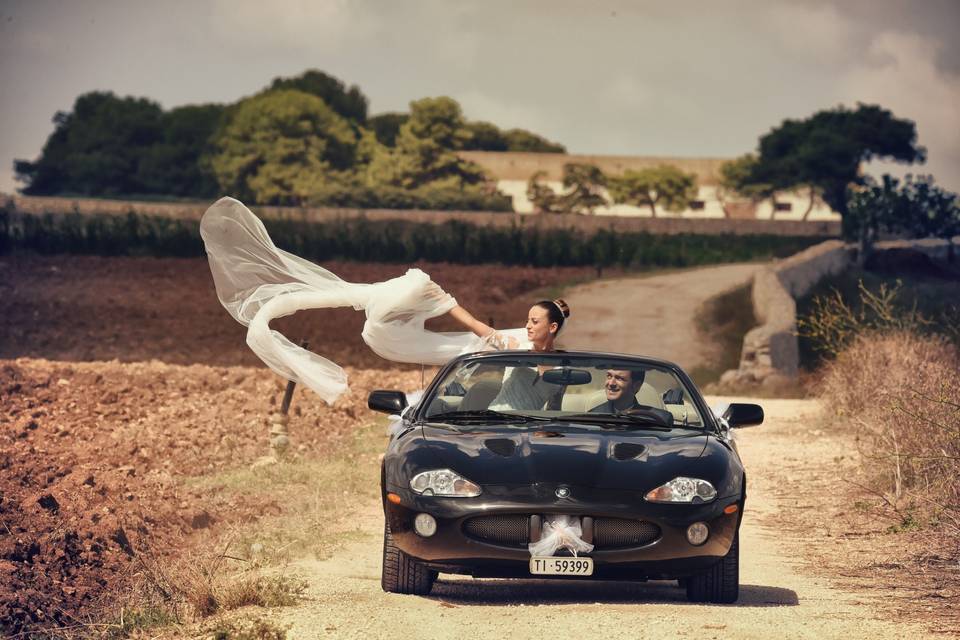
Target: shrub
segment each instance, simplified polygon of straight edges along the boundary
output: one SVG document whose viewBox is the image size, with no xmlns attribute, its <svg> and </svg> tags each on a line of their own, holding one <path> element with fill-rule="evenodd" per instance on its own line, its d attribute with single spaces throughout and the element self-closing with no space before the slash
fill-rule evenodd
<svg viewBox="0 0 960 640">
<path fill-rule="evenodd" d="M 819 283 L 809 297 L 798 300 L 798 335 L 800 339 L 801 361 L 806 368 L 815 368 L 821 360 L 833 358 L 851 344 L 858 335 L 867 332 L 905 331 L 928 334 L 942 334 L 960 346 L 960 307 L 951 302 L 958 290 L 957 283 L 937 279 L 921 280 L 909 280 L 906 285 L 902 280 L 884 279 L 870 273 L 858 271 Z"/>
<path fill-rule="evenodd" d="M 811 340 L 813 349 L 829 357 L 834 357 L 844 350 L 856 336 L 867 331 L 916 331 L 930 322 L 919 313 L 916 307 L 905 307 L 897 302 L 902 286 L 899 281 L 892 285 L 882 282 L 876 291 L 869 290 L 861 279 L 858 283 L 859 304 L 850 304 L 838 289 L 832 289 L 829 296 L 818 296 L 814 298 L 811 312 L 797 320 L 798 334 Z"/>
<path fill-rule="evenodd" d="M 824 368 L 821 389 L 822 396 L 834 413 L 858 428 L 865 467 L 872 478 L 873 488 L 904 524 L 926 523 L 941 527 L 960 538 L 960 485 L 956 482 L 960 469 L 960 382 L 956 376 L 960 366 L 960 351 L 944 337 L 933 335 L 924 336 L 912 331 L 895 330 L 885 333 L 873 331 L 860 334 Z"/>
<path fill-rule="evenodd" d="M 316 206 L 370 209 L 388 209 L 403 210 L 408 209 L 513 212 L 512 198 L 499 192 L 489 192 L 481 187 L 467 188 L 462 189 L 458 188 L 423 187 L 412 189 L 386 185 L 369 186 L 343 185 L 330 183 L 317 190 L 310 198 L 310 204 Z"/>
</svg>

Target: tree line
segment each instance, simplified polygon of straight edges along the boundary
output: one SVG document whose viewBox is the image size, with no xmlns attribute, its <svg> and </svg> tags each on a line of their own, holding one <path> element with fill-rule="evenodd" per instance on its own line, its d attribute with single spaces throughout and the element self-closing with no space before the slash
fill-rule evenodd
<svg viewBox="0 0 960 640">
<path fill-rule="evenodd" d="M 788 192 L 802 192 L 809 198 L 804 220 L 819 200 L 842 216 L 844 237 L 858 243 L 861 263 L 869 257 L 873 244 L 881 231 L 915 237 L 951 238 L 960 233 L 960 212 L 957 195 L 937 186 L 932 176 L 907 176 L 903 182 L 886 174 L 878 181 L 861 172 L 863 163 L 878 159 L 910 164 L 926 160 L 926 149 L 918 145 L 915 123 L 878 106 L 859 104 L 855 110 L 842 107 L 820 111 L 803 120 L 786 120 L 759 138 L 757 151 L 727 161 L 719 167 L 716 194 L 726 214 L 737 203 L 757 204 L 768 199 L 776 212 L 777 198 Z M 608 176 L 595 165 L 570 163 L 563 166 L 562 189 L 559 193 L 543 182 L 544 172 L 535 173 L 528 182 L 527 195 L 538 213 L 573 212 L 591 214 L 598 207 L 617 203 L 650 208 L 652 216 L 657 216 L 657 207 L 676 212 L 687 210 L 698 197 L 697 176 L 668 164 Z"/>
<path fill-rule="evenodd" d="M 562 146 L 530 132 L 466 119 L 458 103 L 447 96 L 412 101 L 408 113 L 367 114 L 368 100 L 358 88 L 315 69 L 295 77 L 277 78 L 259 93 L 231 104 L 189 105 L 165 111 L 154 101 L 93 91 L 77 98 L 72 111 L 56 113 L 53 130 L 36 161 L 16 160 L 15 169 L 25 194 L 210 199 L 225 193 L 256 204 L 403 209 L 407 208 L 511 211 L 512 201 L 481 168 L 457 153 L 464 150 L 566 152 Z M 755 151 L 726 162 L 719 168 L 717 196 L 725 212 L 742 203 L 773 202 L 787 192 L 804 192 L 810 200 L 803 218 L 820 201 L 842 216 L 845 237 L 860 242 L 863 256 L 881 231 L 949 237 L 958 233 L 957 199 L 924 175 L 902 183 L 886 175 L 879 183 L 862 173 L 862 164 L 877 159 L 907 163 L 924 162 L 927 151 L 917 143 L 916 125 L 875 104 L 822 110 L 805 119 L 787 119 L 760 137 Z M 570 163 L 564 167 L 560 192 L 548 186 L 542 172 L 530 177 L 526 192 L 538 212 L 590 212 L 615 202 L 657 210 L 683 211 L 697 199 L 697 176 L 667 164 L 607 176 L 594 165 Z"/>
<path fill-rule="evenodd" d="M 310 70 L 293 78 L 277 78 L 261 92 L 231 104 L 189 105 L 167 110 L 147 98 L 119 97 L 111 92 L 91 92 L 78 96 L 70 112 L 59 112 L 53 117 L 54 128 L 36 161 L 16 160 L 14 169 L 26 195 L 76 195 L 98 197 L 212 198 L 225 193 L 263 205 L 318 205 L 397 208 L 512 210 L 511 203 L 477 164 L 460 159 L 457 150 L 566 152 L 563 146 L 523 129 L 502 130 L 492 123 L 466 120 L 457 102 L 445 96 L 412 101 L 409 113 L 367 114 L 368 100 L 359 89 L 318 70 Z"/>
</svg>

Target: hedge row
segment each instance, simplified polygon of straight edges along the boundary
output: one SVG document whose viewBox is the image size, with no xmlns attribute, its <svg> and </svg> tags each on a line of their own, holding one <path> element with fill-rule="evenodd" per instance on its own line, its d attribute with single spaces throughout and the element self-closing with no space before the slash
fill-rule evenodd
<svg viewBox="0 0 960 640">
<path fill-rule="evenodd" d="M 763 259 L 791 255 L 826 238 L 765 235 L 657 235 L 644 232 L 614 232 L 602 229 L 590 235 L 571 229 L 545 229 L 516 225 L 509 227 L 479 226 L 456 220 L 435 224 L 399 220 L 372 221 L 362 217 L 324 223 L 266 220 L 265 225 L 277 246 L 317 262 L 327 259 L 406 263 L 419 260 L 467 264 L 496 263 L 539 266 L 616 265 L 626 268 L 676 267 Z M 0 253 L 24 250 L 45 254 L 131 255 L 164 257 L 204 256 L 198 222 L 140 215 L 132 212 L 122 216 L 47 213 L 39 216 L 0 209 Z"/>
</svg>

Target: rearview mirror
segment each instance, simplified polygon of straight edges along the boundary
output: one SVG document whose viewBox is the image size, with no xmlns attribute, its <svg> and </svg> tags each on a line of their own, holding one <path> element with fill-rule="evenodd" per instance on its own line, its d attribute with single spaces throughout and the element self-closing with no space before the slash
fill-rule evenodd
<svg viewBox="0 0 960 640">
<path fill-rule="evenodd" d="M 390 414 L 400 414 L 407 405 L 406 397 L 404 393 L 400 391 L 386 390 L 375 390 L 370 393 L 368 397 L 368 407 L 373 410 Z"/>
<path fill-rule="evenodd" d="M 544 372 L 542 378 L 545 382 L 558 385 L 564 385 L 568 386 L 589 384 L 592 380 L 592 376 L 589 371 L 580 369 L 564 368 L 559 369 L 551 369 Z"/>
<path fill-rule="evenodd" d="M 758 425 L 762 423 L 764 419 L 764 412 L 761 406 L 755 404 L 739 403 L 731 403 L 724 412 L 721 417 L 725 419 L 731 428 Z"/>
</svg>

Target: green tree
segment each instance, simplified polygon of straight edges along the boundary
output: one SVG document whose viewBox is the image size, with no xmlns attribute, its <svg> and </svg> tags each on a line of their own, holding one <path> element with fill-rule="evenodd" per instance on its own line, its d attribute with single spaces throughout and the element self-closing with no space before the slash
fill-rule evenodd
<svg viewBox="0 0 960 640">
<path fill-rule="evenodd" d="M 71 112 L 58 112 L 54 117 L 55 130 L 48 138 L 38 159 L 34 162 L 16 160 L 14 164 L 18 180 L 26 184 L 22 192 L 32 195 L 63 193 L 97 196 L 144 193 L 148 190 L 139 180 L 139 166 L 147 150 L 163 138 L 162 108 L 156 103 L 143 98 L 118 97 L 111 92 L 90 92 L 77 97 Z"/>
<path fill-rule="evenodd" d="M 565 147 L 561 144 L 552 142 L 543 137 L 523 129 L 514 128 L 503 132 L 503 136 L 506 141 L 508 151 L 517 152 L 562 153 L 566 153 Z"/>
<path fill-rule="evenodd" d="M 231 121 L 222 131 L 215 143 L 217 151 L 210 162 L 223 192 L 264 204 L 303 204 L 324 182 L 343 180 L 347 171 L 352 168 L 357 150 L 357 141 L 350 124 L 316 96 L 292 89 L 265 93 L 244 101 L 235 112 Z"/>
<path fill-rule="evenodd" d="M 858 104 L 856 111 L 842 107 L 818 112 L 805 120 L 787 120 L 760 138 L 758 159 L 750 182 L 769 185 L 778 191 L 806 187 L 814 189 L 832 209 L 843 216 L 848 212 L 848 186 L 865 184 L 860 172 L 861 164 L 876 159 L 886 159 L 909 163 L 925 161 L 925 150 L 917 145 L 916 127 L 913 121 L 896 118 L 891 112 L 876 105 Z"/>
<path fill-rule="evenodd" d="M 894 229 L 898 220 L 902 221 L 907 218 L 906 202 L 899 188 L 899 181 L 889 175 L 884 175 L 879 183 L 868 177 L 863 180 L 864 184 L 852 190 L 842 222 L 843 233 L 846 238 L 857 242 L 858 248 L 857 262 L 860 267 L 864 266 L 873 251 L 873 247 L 881 231 Z"/>
<path fill-rule="evenodd" d="M 297 76 L 286 78 L 278 77 L 273 80 L 268 91 L 287 90 L 295 90 L 310 94 L 321 98 L 328 107 L 343 117 L 359 124 L 364 124 L 367 119 L 368 99 L 355 84 L 347 88 L 344 82 L 319 70 L 311 69 Z"/>
<path fill-rule="evenodd" d="M 507 140 L 502 131 L 495 125 L 489 122 L 475 121 L 466 124 L 466 129 L 470 137 L 464 142 L 463 149 L 467 150 L 490 151 L 507 151 L 509 147 Z"/>
<path fill-rule="evenodd" d="M 559 194 L 542 181 L 546 176 L 546 171 L 537 171 L 528 181 L 526 194 L 537 213 L 570 213 L 593 214 L 596 207 L 608 205 L 608 201 L 602 193 L 607 183 L 607 178 L 599 168 L 594 165 L 579 163 L 564 164 L 562 182 L 565 191 Z"/>
<path fill-rule="evenodd" d="M 865 185 L 851 190 L 847 214 L 843 220 L 844 236 L 858 243 L 858 264 L 863 267 L 872 253 L 874 244 L 880 232 L 886 231 L 918 238 L 933 237 L 948 240 L 950 262 L 954 261 L 954 249 L 951 238 L 960 233 L 960 208 L 958 208 L 957 195 L 939 188 L 930 176 L 915 177 L 908 175 L 903 183 L 889 175 L 884 175 L 879 183 L 868 176 L 864 178 Z"/>
<path fill-rule="evenodd" d="M 559 196 L 547 185 L 541 181 L 547 176 L 545 171 L 537 171 L 532 175 L 528 181 L 526 192 L 527 197 L 534 207 L 534 213 L 561 213 L 565 211 L 564 206 Z"/>
<path fill-rule="evenodd" d="M 930 237 L 944 239 L 948 242 L 948 254 L 950 263 L 955 261 L 955 249 L 952 241 L 953 237 L 960 235 L 960 204 L 956 193 L 948 192 L 935 185 L 932 176 L 920 176 L 916 178 L 907 174 L 901 193 L 906 203 L 906 219 L 895 223 L 912 236 L 922 238 Z"/>
<path fill-rule="evenodd" d="M 217 104 L 183 106 L 162 114 L 161 121 L 163 133 L 161 140 L 146 149 L 138 165 L 137 181 L 143 186 L 145 193 L 182 197 L 206 198 L 215 197 L 219 192 L 219 184 L 207 158 L 212 151 L 212 139 L 219 127 L 225 110 L 224 106 Z"/>
<path fill-rule="evenodd" d="M 729 205 L 731 200 L 738 198 L 745 199 L 755 205 L 766 199 L 770 199 L 776 211 L 776 190 L 772 185 L 752 182 L 757 163 L 757 156 L 753 154 L 747 154 L 721 164 L 719 168 L 719 175 L 717 195 L 726 216 L 730 216 Z"/>
<path fill-rule="evenodd" d="M 447 97 L 421 99 L 412 103 L 409 120 L 401 126 L 393 149 L 382 148 L 375 152 L 367 170 L 367 184 L 379 183 L 411 189 L 419 188 L 429 184 L 434 188 L 464 188 L 471 185 L 483 185 L 488 179 L 480 166 L 462 159 L 455 153 L 469 138 L 459 104 Z"/>
<path fill-rule="evenodd" d="M 566 163 L 563 168 L 563 186 L 569 190 L 560 197 L 560 205 L 563 210 L 575 213 L 584 213 L 592 215 L 596 207 L 608 205 L 608 201 L 602 192 L 607 185 L 607 178 L 599 168 L 593 165 L 584 163 Z"/>
<path fill-rule="evenodd" d="M 626 170 L 622 176 L 610 178 L 609 190 L 614 202 L 636 206 L 649 206 L 653 216 L 657 216 L 656 208 L 658 205 L 667 210 L 680 212 L 688 208 L 697 195 L 696 175 L 686 173 L 671 165 L 662 164 L 657 166 L 638 170 Z"/>
<path fill-rule="evenodd" d="M 382 144 L 388 147 L 394 147 L 401 126 L 407 122 L 409 115 L 404 113 L 394 113 L 390 112 L 376 115 L 368 118 L 366 125 L 374 133 L 377 140 Z"/>
<path fill-rule="evenodd" d="M 424 98 L 410 103 L 410 118 L 401 128 L 397 143 L 403 143 L 403 139 L 420 141 L 427 140 L 444 149 L 456 150 L 463 148 L 463 144 L 470 139 L 460 105 L 451 98 L 443 96 L 434 98 Z"/>
</svg>

